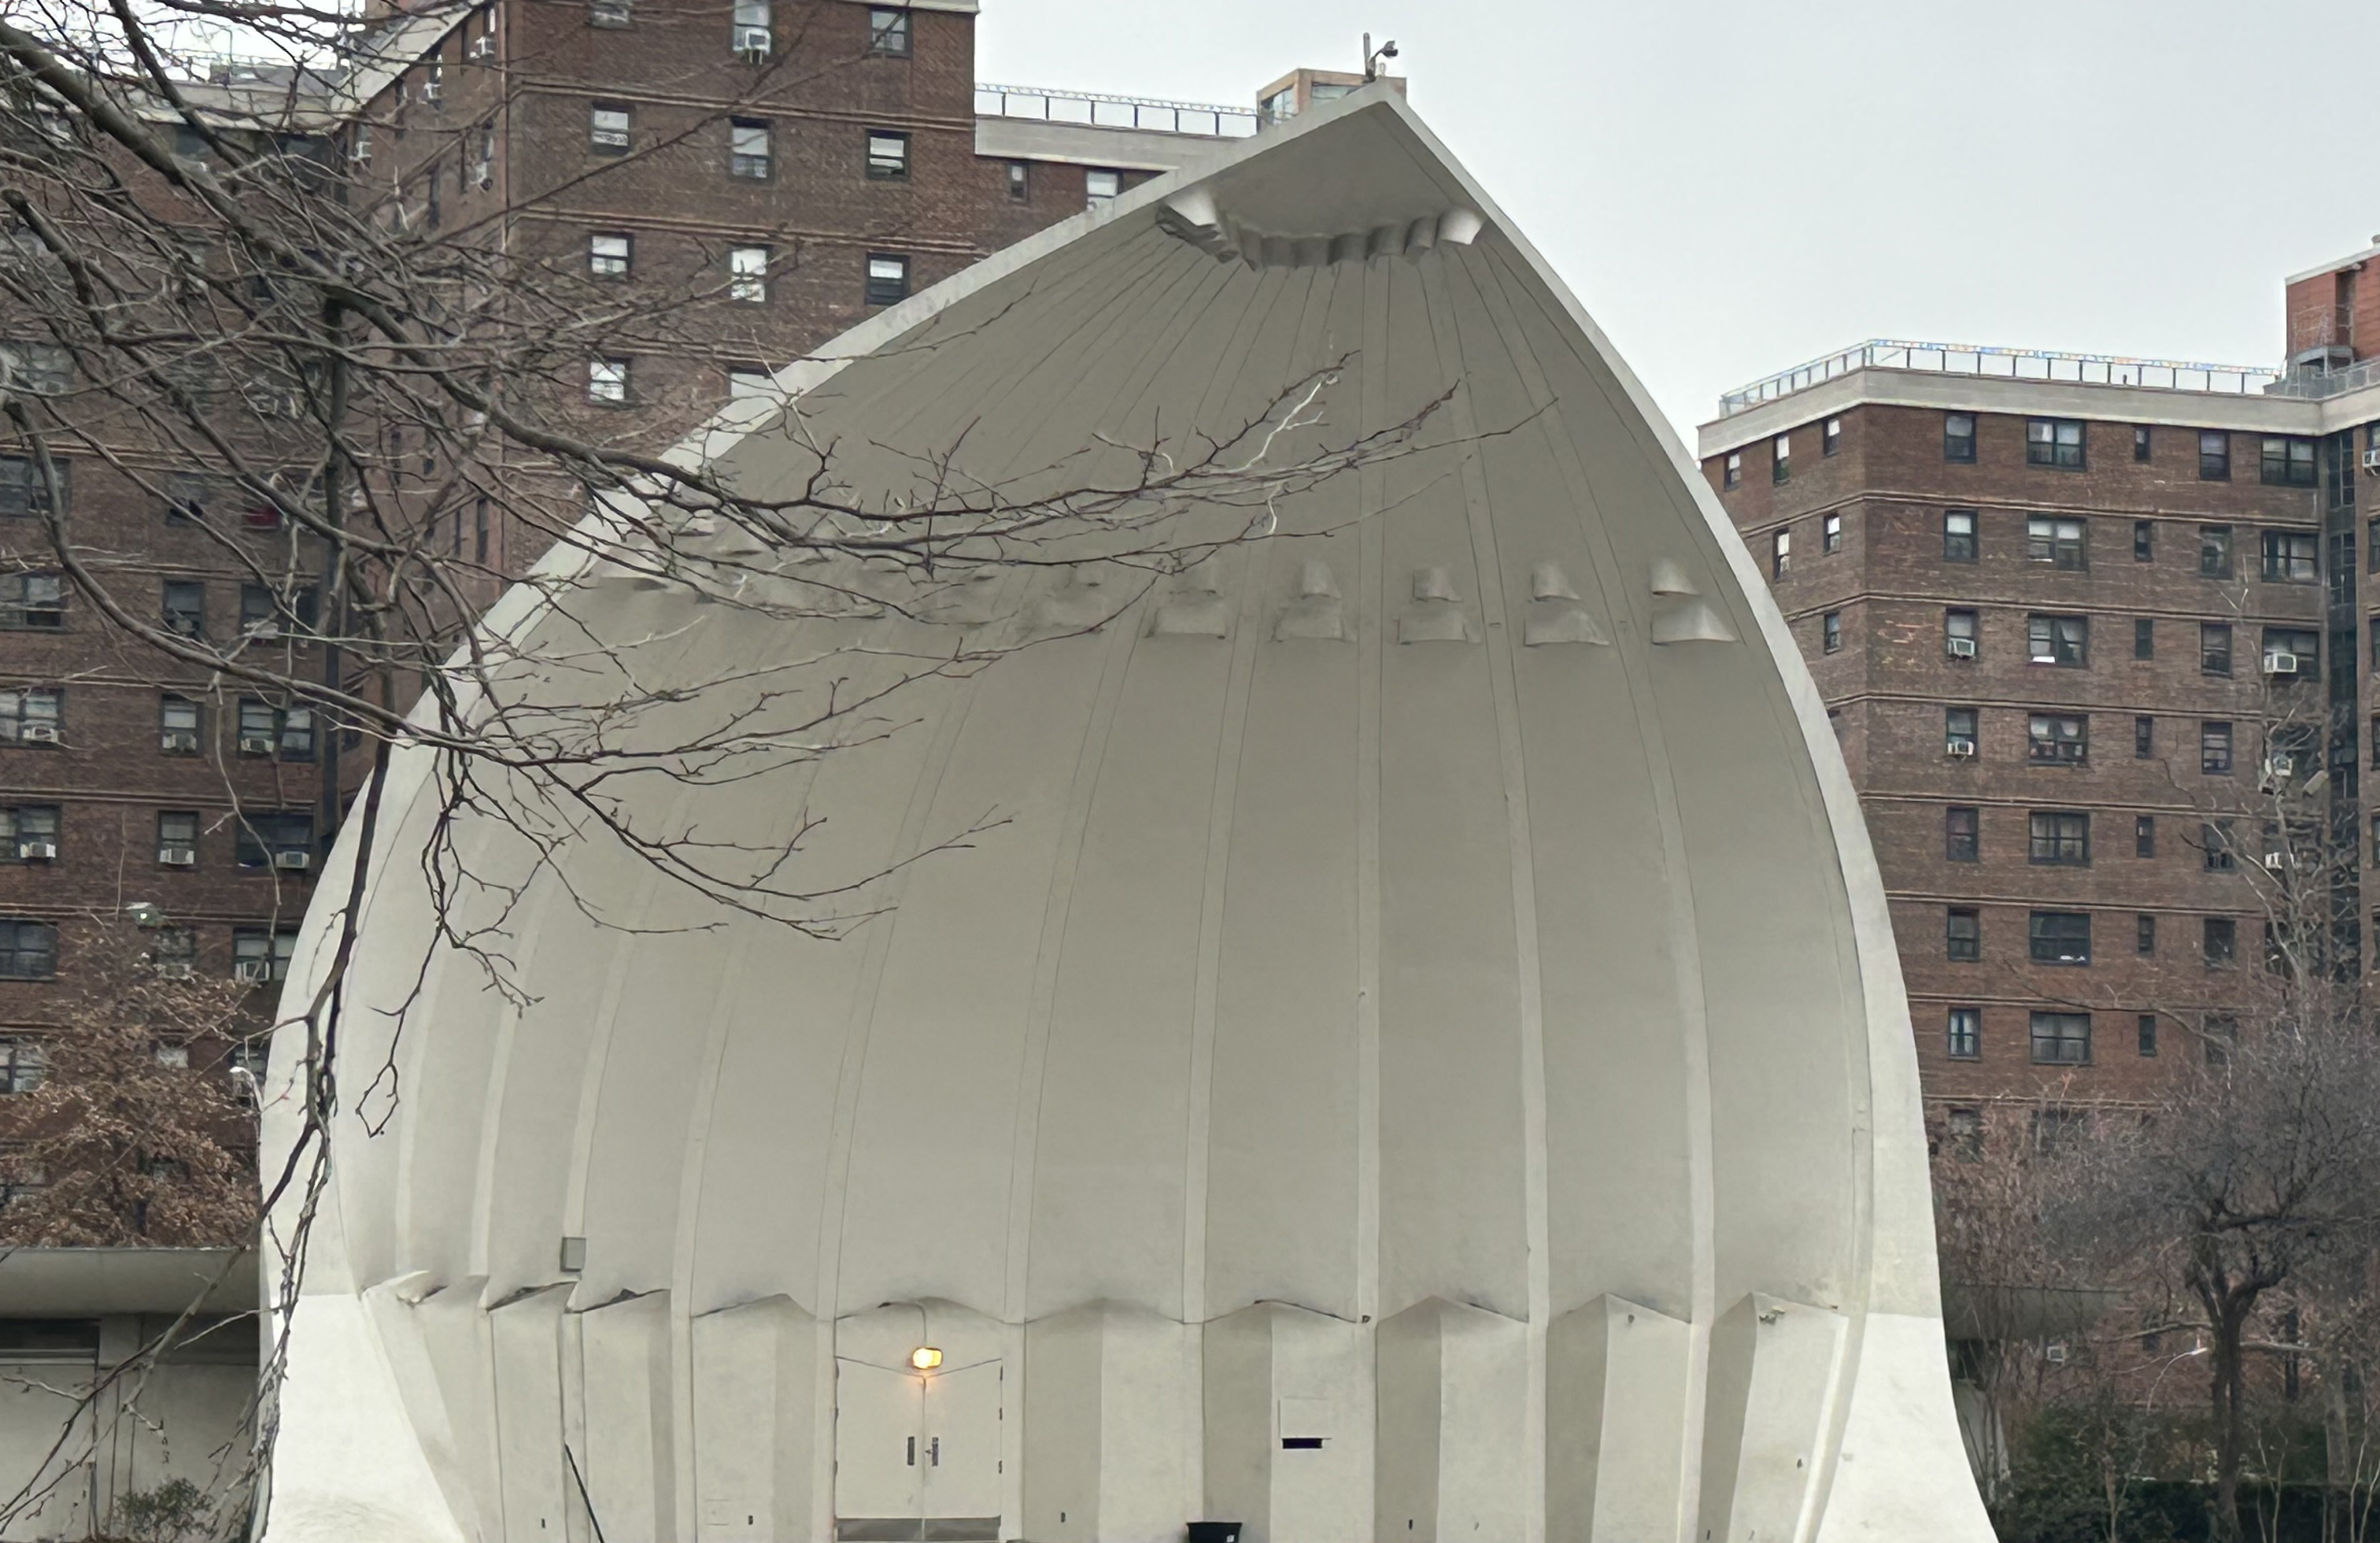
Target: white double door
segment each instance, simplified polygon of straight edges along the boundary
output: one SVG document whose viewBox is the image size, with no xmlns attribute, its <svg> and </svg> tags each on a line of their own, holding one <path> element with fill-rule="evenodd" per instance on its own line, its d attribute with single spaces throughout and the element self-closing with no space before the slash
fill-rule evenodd
<svg viewBox="0 0 2380 1543">
<path fill-rule="evenodd" d="M 997 1360 L 925 1374 L 837 1358 L 835 1507 L 841 1536 L 849 1538 L 902 1533 L 910 1538 L 948 1539 L 997 1537 L 1002 1506 L 1002 1364 Z"/>
</svg>

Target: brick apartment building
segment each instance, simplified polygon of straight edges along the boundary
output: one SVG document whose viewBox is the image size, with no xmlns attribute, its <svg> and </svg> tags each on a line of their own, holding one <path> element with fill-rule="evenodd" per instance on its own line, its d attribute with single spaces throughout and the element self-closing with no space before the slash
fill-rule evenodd
<svg viewBox="0 0 2380 1543">
<path fill-rule="evenodd" d="M 1730 393 L 1699 435 L 1702 463 L 1802 643 L 1862 796 L 1897 929 L 1932 1124 L 1955 1139 L 2051 1097 L 2126 1100 L 2239 1009 L 2274 928 L 2303 928 L 2312 914 L 2334 970 L 2380 968 L 2380 914 L 2363 927 L 2380 824 L 2365 824 L 2359 768 L 2380 752 L 2372 670 L 2380 656 L 2380 297 L 2358 278 L 2378 248 L 2289 280 L 2289 368 L 2280 371 L 1875 341 Z"/>
<path fill-rule="evenodd" d="M 992 252 L 1260 125 L 1257 110 L 977 85 L 974 76 L 975 1 L 741 0 L 730 8 L 648 0 L 498 0 L 389 13 L 343 68 L 322 74 L 227 64 L 189 94 L 227 126 L 274 133 L 343 164 L 356 189 L 385 188 L 390 222 L 667 298 L 671 324 L 636 351 L 570 366 L 586 373 L 549 384 L 578 429 L 613 442 L 666 446 L 726 399 L 868 315 Z M 170 921 L 149 942 L 171 966 L 277 979 L 337 815 L 339 743 L 301 709 L 185 677 L 72 602 L 31 514 L 43 492 L 21 447 L 0 442 L 0 1095 L 36 1081 L 79 926 L 146 902 Z M 316 670 L 310 567 L 320 560 L 267 504 L 191 520 L 182 505 L 223 500 L 136 436 L 120 448 L 120 468 L 86 456 L 64 464 L 76 531 L 126 586 L 150 581 L 171 624 L 278 654 L 288 668 Z M 452 541 L 501 574 L 533 563 L 545 538 L 508 528 L 480 499 L 476 519 L 456 508 Z M 18 371 L 58 368 L 37 340 L 0 335 Z M 1324 77 L 1301 71 L 1275 109 L 1293 112 Z M 235 560 L 212 533 L 229 524 L 248 549 Z M 424 464 L 413 475 L 425 485 L 452 469 Z M 278 587 L 253 583 L 259 569 L 288 576 Z M 176 152 L 206 153 L 185 129 Z"/>
</svg>

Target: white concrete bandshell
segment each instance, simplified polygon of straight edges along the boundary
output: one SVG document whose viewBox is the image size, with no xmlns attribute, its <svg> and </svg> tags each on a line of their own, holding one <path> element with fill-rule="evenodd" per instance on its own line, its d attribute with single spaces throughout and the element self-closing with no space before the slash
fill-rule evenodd
<svg viewBox="0 0 2380 1543">
<path fill-rule="evenodd" d="M 888 913 L 830 942 L 693 901 L 616 848 L 577 847 L 570 888 L 631 932 L 600 928 L 547 877 L 532 881 L 506 940 L 528 1002 L 508 1002 L 469 960 L 434 952 L 418 851 L 438 806 L 426 755 L 401 753 L 346 1001 L 346 1065 L 380 1064 L 396 1004 L 421 983 L 395 1058 L 406 1097 L 382 1137 L 342 1124 L 282 1398 L 273 1539 L 521 1540 L 605 1537 L 1170 1539 L 1198 1517 L 1243 1522 L 1249 1543 L 1428 1539 L 1988 1539 L 1957 1437 L 1944 1362 L 1914 1057 L 1881 890 L 1828 719 L 1757 574 L 1641 391 L 1547 267 L 1396 96 L 1366 91 L 1038 237 L 873 321 L 780 379 L 851 485 L 892 497 L 954 443 L 968 477 L 1027 489 L 1101 465 L 1090 447 L 1244 424 L 1293 383 L 1338 371 L 1295 454 L 1401 422 L 1453 387 L 1416 451 L 1281 500 L 1277 532 L 1169 579 L 990 568 L 935 595 L 794 624 L 601 574 L 569 596 L 569 627 L 625 642 L 643 680 L 710 681 L 733 661 L 806 661 L 856 684 L 965 635 L 1047 639 L 969 675 L 904 687 L 898 731 L 808 768 L 700 790 L 654 783 L 654 827 L 782 834 L 822 814 L 801 859 L 818 886 L 891 870 Z M 759 493 L 798 480 L 806 453 L 747 402 L 696 443 Z M 558 554 L 486 624 L 535 644 L 577 557 Z M 353 826 L 323 878 L 291 990 L 310 991 L 354 860 Z M 456 840 L 486 871 L 519 858 L 499 821 L 467 819 Z M 749 705 L 713 689 L 659 735 Z M 1391 257 L 1340 238 L 1428 222 Z M 902 865 L 990 814 L 1005 820 L 956 851 Z"/>
</svg>

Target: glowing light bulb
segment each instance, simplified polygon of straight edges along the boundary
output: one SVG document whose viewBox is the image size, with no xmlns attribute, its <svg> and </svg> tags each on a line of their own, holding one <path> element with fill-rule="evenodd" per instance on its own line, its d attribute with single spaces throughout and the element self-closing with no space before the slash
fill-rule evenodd
<svg viewBox="0 0 2380 1543">
<path fill-rule="evenodd" d="M 940 1349 L 932 1346 L 921 1346 L 913 1351 L 909 1359 L 912 1367 L 919 1371 L 928 1371 L 937 1368 L 942 1364 L 943 1355 Z"/>
</svg>

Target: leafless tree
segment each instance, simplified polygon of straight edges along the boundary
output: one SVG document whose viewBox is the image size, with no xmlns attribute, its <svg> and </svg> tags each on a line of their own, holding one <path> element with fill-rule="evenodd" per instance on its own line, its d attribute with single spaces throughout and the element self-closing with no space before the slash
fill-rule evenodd
<svg viewBox="0 0 2380 1543">
<path fill-rule="evenodd" d="M 343 10 L 212 0 L 43 0 L 0 19 L 0 453 L 26 468 L 14 493 L 29 519 L 0 534 L 0 574 L 35 582 L 21 596 L 105 633 L 130 666 L 228 706 L 236 696 L 267 703 L 270 735 L 306 735 L 320 757 L 322 829 L 343 818 L 368 856 L 394 747 L 434 753 L 444 809 L 505 819 L 550 875 L 582 844 L 615 843 L 691 893 L 808 933 L 832 937 L 875 905 L 868 884 L 808 882 L 801 828 L 774 844 L 693 838 L 643 822 L 622 784 L 658 776 L 698 787 L 806 764 L 899 729 L 910 686 L 982 670 L 1034 640 L 972 628 L 866 694 L 822 688 L 848 670 L 835 649 L 653 691 L 612 667 L 576 710 L 528 702 L 524 657 L 472 620 L 542 552 L 542 602 L 568 617 L 593 585 L 625 581 L 791 623 L 867 610 L 929 618 L 985 569 L 1098 562 L 1124 577 L 1094 629 L 1217 549 L 1183 534 L 1184 509 L 1243 511 L 1229 526 L 1262 540 L 1278 501 L 1407 451 L 1432 423 L 1435 402 L 1387 431 L 1351 431 L 1337 368 L 1285 381 L 1263 409 L 1233 423 L 1155 425 L 996 479 L 974 474 L 963 441 L 906 453 L 893 488 L 858 485 L 787 392 L 724 402 L 718 368 L 765 346 L 726 319 L 739 283 L 710 252 L 623 281 L 522 218 L 565 189 L 509 188 L 468 219 L 436 219 L 434 167 L 473 155 L 480 120 L 388 122 L 393 98 L 346 100 L 421 21 L 463 10 L 395 11 L 367 27 Z M 380 1067 L 342 1068 L 339 1008 L 370 862 L 356 863 L 315 990 L 282 1004 L 277 1033 L 299 1041 L 304 1139 L 261 1175 L 261 1214 L 295 1219 L 267 1240 L 285 1259 L 279 1299 L 294 1299 L 333 1124 L 355 1116 Z M 164 512 L 261 599 L 235 629 L 161 609 L 140 534 L 87 512 L 108 498 Z M 441 907 L 439 943 L 475 956 L 496 990 L 517 991 L 502 942 L 508 903 L 439 838 L 418 857 Z M 803 468 L 790 491 L 761 495 L 722 474 L 685 435 L 710 417 L 782 440 Z M 644 731 L 670 702 L 709 686 L 757 705 L 686 739 Z M 197 26 L 235 34 L 249 63 L 211 70 L 182 49 Z M 801 697 L 822 705 L 793 725 L 763 710 Z M 629 356 L 662 363 L 633 385 L 613 363 Z M 684 135 L 633 153 L 683 153 Z M 49 1176 L 63 1209 L 70 1162 Z"/>
</svg>

